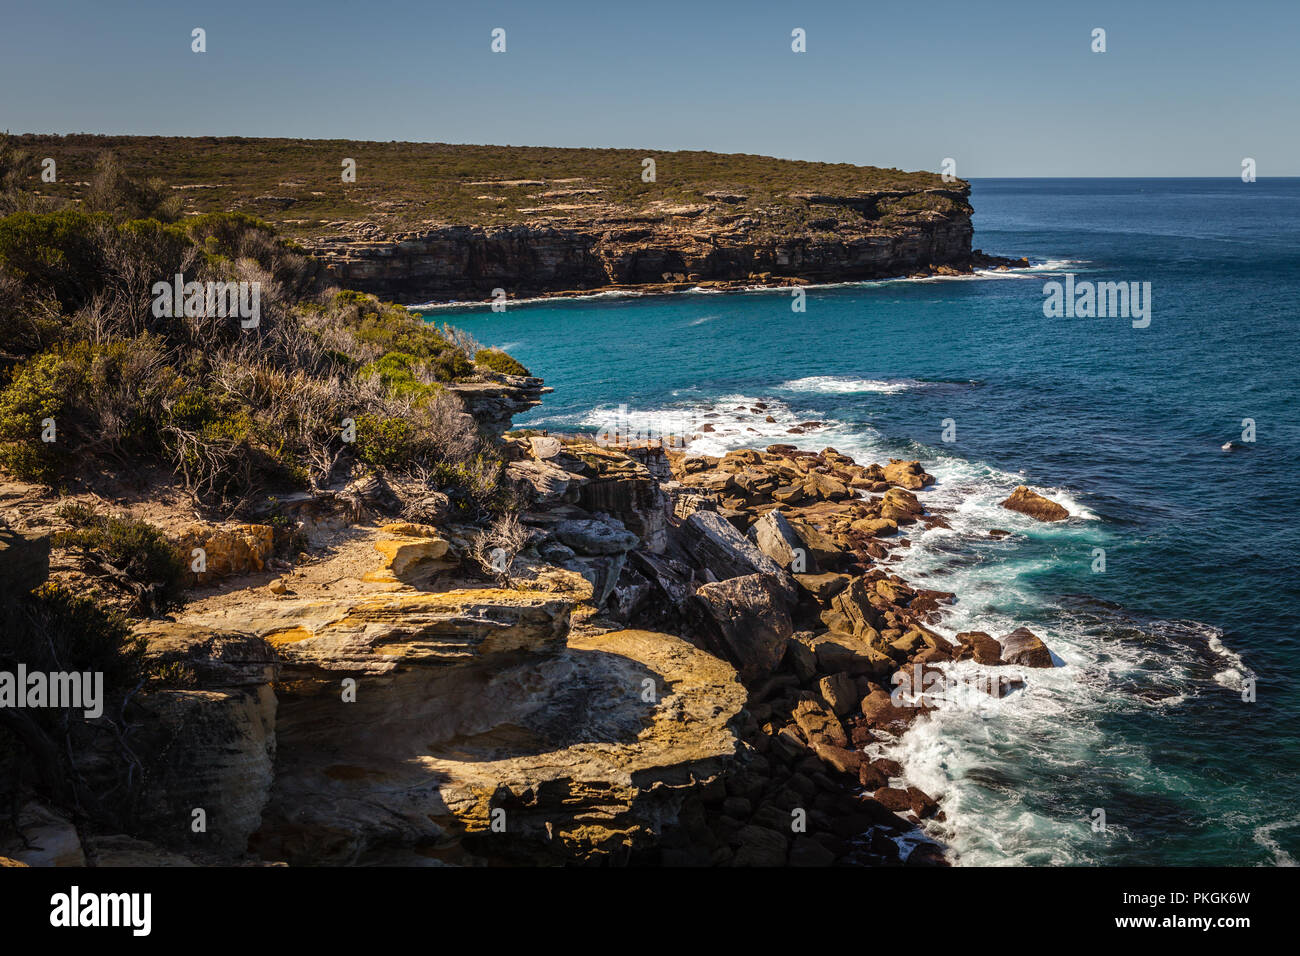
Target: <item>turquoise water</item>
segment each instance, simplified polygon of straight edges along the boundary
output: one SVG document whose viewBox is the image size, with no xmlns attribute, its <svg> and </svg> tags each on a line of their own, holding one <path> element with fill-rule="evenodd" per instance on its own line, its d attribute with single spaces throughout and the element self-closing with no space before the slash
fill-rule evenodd
<svg viewBox="0 0 1300 956">
<path fill-rule="evenodd" d="M 960 595 L 942 630 L 981 629 L 998 635 L 1024 623 L 1044 638 L 1064 666 L 1032 673 L 1024 691 L 976 706 L 956 701 L 885 751 L 904 761 L 910 779 L 945 801 L 946 821 L 931 830 L 964 864 L 1293 864 L 1300 855 L 1300 695 L 1297 690 L 1295 471 L 1300 460 L 1300 410 L 1297 406 L 1300 180 L 987 180 L 973 184 L 977 247 L 1032 260 L 1030 270 L 972 278 L 851 284 L 809 290 L 803 314 L 779 291 L 554 301 L 513 307 L 501 315 L 479 309 L 430 312 L 515 355 L 556 390 L 518 425 L 572 429 L 611 426 L 678 432 L 713 424 L 697 448 L 707 452 L 786 441 L 817 450 L 830 445 L 863 460 L 919 456 L 940 481 L 926 499 L 953 524 L 919 536 L 896 569 L 910 580 Z M 1151 282 L 1151 326 L 1136 329 L 1128 318 L 1044 318 L 1044 284 L 1068 271 L 1078 280 Z M 1044 526 L 996 506 L 1020 482 L 1067 505 L 1069 522 Z M 822 424 L 800 436 L 787 429 L 806 420 Z M 1246 417 L 1255 421 L 1255 442 L 1241 440 Z M 1242 688 L 1253 679 L 1258 700 L 1243 703 Z M 1094 571 L 1095 548 L 1105 549 L 1105 572 Z M 1000 542 L 987 536 L 994 527 L 1014 532 Z M 1096 809 L 1105 811 L 1105 831 L 1092 826 Z M 942 440 L 946 419 L 955 427 L 955 442 Z"/>
</svg>

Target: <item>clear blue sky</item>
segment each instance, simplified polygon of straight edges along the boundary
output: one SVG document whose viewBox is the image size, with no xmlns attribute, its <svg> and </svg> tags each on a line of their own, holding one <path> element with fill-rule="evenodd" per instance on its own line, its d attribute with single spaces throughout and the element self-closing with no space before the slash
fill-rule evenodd
<svg viewBox="0 0 1300 956">
<path fill-rule="evenodd" d="M 1259 176 L 1300 175 L 1300 0 L 1225 3 L 1190 0 L 947 2 L 678 2 L 671 0 L 584 2 L 249 2 L 3 0 L 0 33 L 0 129 L 23 132 L 278 136 L 536 145 L 705 149 L 932 170 L 954 156 L 959 176 L 1236 176 L 1245 155 L 1257 159 Z M 507 29 L 507 53 L 490 53 L 490 30 Z M 208 52 L 190 52 L 190 30 L 206 28 Z M 1107 53 L 1090 52 L 1092 28 L 1107 29 Z M 790 32 L 806 29 L 808 52 L 791 53 Z"/>
</svg>

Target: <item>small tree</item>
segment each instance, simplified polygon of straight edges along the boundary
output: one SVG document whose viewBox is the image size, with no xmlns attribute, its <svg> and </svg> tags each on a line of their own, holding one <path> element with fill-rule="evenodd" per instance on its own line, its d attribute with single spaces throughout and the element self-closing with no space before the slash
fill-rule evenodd
<svg viewBox="0 0 1300 956">
<path fill-rule="evenodd" d="M 518 555 L 528 542 L 529 531 L 519 520 L 517 514 L 509 512 L 500 515 L 485 529 L 475 533 L 471 540 L 471 557 L 486 573 L 495 578 L 501 587 L 512 587 L 511 571 Z"/>
</svg>

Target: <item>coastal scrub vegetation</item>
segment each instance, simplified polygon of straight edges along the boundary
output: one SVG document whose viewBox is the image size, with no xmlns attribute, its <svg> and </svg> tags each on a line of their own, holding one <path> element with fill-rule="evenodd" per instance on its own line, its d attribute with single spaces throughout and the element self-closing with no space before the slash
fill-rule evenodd
<svg viewBox="0 0 1300 956">
<path fill-rule="evenodd" d="M 278 505 L 293 490 L 348 496 L 358 486 L 402 489 L 392 507 L 494 526 L 511 502 L 498 443 L 469 414 L 455 387 L 523 369 L 515 360 L 450 327 L 438 328 L 394 304 L 331 285 L 319 264 L 265 220 L 246 211 L 196 210 L 160 178 L 140 176 L 139 159 L 97 150 L 81 170 L 61 152 L 60 182 L 78 181 L 69 188 L 41 182 L 40 151 L 0 135 L 0 474 L 78 494 L 55 513 L 56 580 L 0 603 L 0 668 L 103 673 L 106 708 L 102 720 L 87 721 L 79 710 L 0 708 L 0 801 L 28 787 L 86 819 L 109 820 L 139 783 L 141 767 L 127 742 L 127 717 L 133 696 L 149 682 L 176 683 L 175 665 L 151 668 L 130 619 L 163 614 L 179 605 L 192 575 L 190 554 L 167 527 L 86 504 L 105 486 L 120 489 L 160 480 L 190 499 L 193 512 L 217 519 L 255 516 L 273 526 L 279 560 L 303 547 Z M 212 308 L 213 288 L 235 288 L 238 312 Z M 244 290 L 257 290 L 255 314 L 244 314 Z"/>
<path fill-rule="evenodd" d="M 123 785 L 136 761 L 123 740 L 122 710 L 147 679 L 144 640 L 132 634 L 128 618 L 64 587 L 49 582 L 31 593 L 0 605 L 0 627 L 6 638 L 0 645 L 0 670 L 14 673 L 20 665 L 30 672 L 92 673 L 103 676 L 103 719 L 93 728 L 82 719 L 82 712 L 72 707 L 0 708 L 0 799 L 10 805 L 17 787 L 33 785 L 60 805 L 83 814 L 105 815 L 103 799 L 110 786 L 89 784 L 83 772 L 87 755 L 94 751 L 96 738 L 112 740 L 107 749 L 116 759 L 100 760 L 100 766 L 117 786 Z"/>
<path fill-rule="evenodd" d="M 178 604 L 184 587 L 186 568 L 181 552 L 162 530 L 146 521 L 102 514 L 90 507 L 73 503 L 60 508 L 60 515 L 71 527 L 53 535 L 52 545 L 77 553 L 83 562 L 101 578 L 112 581 L 132 596 L 135 613 L 155 614 Z"/>
<path fill-rule="evenodd" d="M 672 216 L 672 207 L 725 200 L 738 213 L 801 217 L 818 195 L 849 196 L 884 192 L 961 191 L 964 182 L 945 183 L 938 174 L 864 166 L 784 160 L 760 155 L 638 149 L 596 149 L 229 137 L 137 137 L 28 135 L 16 138 L 13 148 L 34 156 L 59 156 L 62 171 L 55 183 L 39 185 L 45 195 L 98 208 L 93 170 L 106 150 L 135 181 L 166 182 L 188 213 L 237 210 L 274 222 L 287 235 L 315 235 L 335 225 L 361 220 L 394 232 L 434 223 L 487 226 L 526 222 L 544 213 L 571 214 L 610 204 L 636 209 L 641 216 Z M 355 159 L 358 173 L 355 183 L 341 181 L 341 159 Z M 649 157 L 656 160 L 656 181 L 642 182 L 642 160 Z M 818 216 L 848 215 L 848 211 L 818 204 Z M 119 199 L 118 207 L 136 208 L 133 203 Z"/>
<path fill-rule="evenodd" d="M 527 368 L 507 353 L 497 348 L 487 348 L 476 351 L 474 358 L 476 365 L 498 372 L 511 375 L 527 376 L 531 375 Z"/>
<path fill-rule="evenodd" d="M 421 322 L 401 307 L 328 284 L 318 264 L 261 219 L 238 211 L 183 215 L 174 194 L 156 181 L 133 178 L 114 155 L 98 156 L 87 193 L 74 201 L 42 195 L 32 187 L 33 153 L 0 138 L 0 184 L 4 186 L 0 223 L 0 466 L 20 478 L 62 486 L 102 473 L 124 474 L 145 464 L 169 467 L 199 508 L 228 517 L 273 490 L 320 489 L 359 470 L 372 469 L 448 482 L 469 511 L 491 511 L 500 506 L 491 484 L 495 452 L 448 386 L 523 368 L 502 351 L 480 351 L 470 338 Z M 159 308 L 155 286 L 179 282 L 246 284 L 260 289 L 259 314 L 252 326 L 211 309 Z"/>
</svg>

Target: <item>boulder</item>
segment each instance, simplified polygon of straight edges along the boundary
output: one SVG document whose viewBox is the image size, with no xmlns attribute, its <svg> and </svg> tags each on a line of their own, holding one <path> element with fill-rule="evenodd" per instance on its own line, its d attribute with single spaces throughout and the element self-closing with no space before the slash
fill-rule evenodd
<svg viewBox="0 0 1300 956">
<path fill-rule="evenodd" d="M 868 725 L 874 729 L 886 730 L 898 732 L 906 728 L 918 715 L 921 709 L 917 707 L 897 707 L 892 702 L 890 692 L 880 689 L 871 692 L 861 701 L 861 710 Z"/>
<path fill-rule="evenodd" d="M 890 657 L 861 638 L 840 632 L 831 631 L 820 634 L 811 639 L 811 646 L 816 656 L 818 669 L 827 673 L 843 672 L 853 676 L 863 675 L 878 678 L 885 676 L 895 668 L 896 664 Z"/>
<path fill-rule="evenodd" d="M 876 593 L 870 582 L 863 577 L 857 577 L 852 580 L 849 585 L 837 593 L 831 600 L 831 613 L 838 613 L 846 624 L 842 629 L 868 641 L 874 640 L 882 624 L 881 611 L 872 603 L 872 595 Z"/>
<path fill-rule="evenodd" d="M 560 566 L 583 576 L 592 586 L 591 603 L 598 608 L 604 605 L 616 588 L 626 563 L 627 554 L 623 553 L 582 557 L 574 557 L 560 563 Z"/>
<path fill-rule="evenodd" d="M 779 576 L 783 574 L 781 566 L 721 516 L 713 512 L 701 511 L 692 515 L 682 527 L 684 544 L 697 563 L 719 580 L 757 574 Z"/>
<path fill-rule="evenodd" d="M 794 867 L 824 867 L 832 865 L 835 859 L 835 854 L 815 839 L 805 835 L 795 836 L 789 854 L 788 865 Z"/>
<path fill-rule="evenodd" d="M 791 519 L 790 524 L 807 549 L 811 560 L 818 567 L 829 570 L 833 570 L 844 565 L 846 556 L 833 537 L 806 521 Z"/>
<path fill-rule="evenodd" d="M 825 605 L 838 593 L 844 589 L 852 580 L 849 575 L 830 572 L 819 574 L 794 574 L 795 582 L 802 588 L 810 593 L 820 604 Z"/>
<path fill-rule="evenodd" d="M 775 561 L 783 570 L 801 573 L 816 569 L 806 545 L 779 509 L 773 509 L 761 517 L 749 530 L 749 537 L 763 554 Z"/>
<path fill-rule="evenodd" d="M 1032 491 L 1025 486 L 1018 486 L 1009 498 L 1001 502 L 1001 507 L 1027 515 L 1041 521 L 1050 522 L 1064 520 L 1069 517 L 1069 511 L 1062 506 Z"/>
<path fill-rule="evenodd" d="M 787 605 L 788 595 L 778 580 L 771 575 L 751 574 L 702 585 L 694 595 L 698 606 L 703 610 L 709 625 L 706 630 L 716 651 L 734 664 L 745 681 L 768 676 L 785 656 L 787 641 L 794 633 Z"/>
<path fill-rule="evenodd" d="M 908 786 L 907 791 L 910 801 L 910 807 L 919 819 L 925 819 L 934 815 L 938 809 L 938 802 L 918 788 L 913 786 Z"/>
<path fill-rule="evenodd" d="M 884 480 L 894 485 L 913 490 L 919 490 L 934 482 L 934 478 L 925 472 L 921 467 L 919 461 L 914 460 L 910 461 L 891 459 L 890 463 L 883 467 Z"/>
<path fill-rule="evenodd" d="M 455 554 L 450 552 L 450 543 L 431 526 L 407 522 L 387 524 L 380 529 L 386 537 L 375 540 L 373 547 L 382 557 L 380 566 L 366 575 L 366 581 L 401 582 L 419 586 L 431 576 L 458 566 Z"/>
<path fill-rule="evenodd" d="M 910 492 L 898 487 L 888 488 L 882 498 L 882 505 L 888 505 L 893 509 L 914 516 L 922 515 L 924 509 L 917 498 Z"/>
<path fill-rule="evenodd" d="M 871 761 L 871 766 L 879 771 L 887 777 L 901 777 L 903 774 L 903 768 L 900 762 L 887 758 L 877 758 Z"/>
<path fill-rule="evenodd" d="M 906 584 L 886 578 L 877 580 L 875 584 L 875 592 L 891 604 L 898 605 L 906 605 L 914 595 L 914 591 Z"/>
<path fill-rule="evenodd" d="M 621 521 L 577 518 L 561 520 L 554 525 L 552 531 L 557 539 L 580 554 L 589 556 L 623 554 L 635 547 L 639 542 L 637 535 L 623 527 Z"/>
<path fill-rule="evenodd" d="M 570 483 L 576 480 L 581 480 L 581 476 L 574 475 L 550 461 L 525 460 L 511 463 L 507 466 L 506 473 L 507 477 L 531 505 L 553 504 L 559 502 L 569 490 Z"/>
<path fill-rule="evenodd" d="M 814 678 L 817 672 L 817 658 L 812 646 L 814 636 L 809 632 L 800 632 L 793 635 L 787 642 L 786 662 L 801 683 L 806 683 Z"/>
<path fill-rule="evenodd" d="M 801 700 L 794 708 L 792 717 L 810 744 L 823 743 L 842 748 L 848 747 L 849 739 L 842 725 L 833 712 L 816 701 L 810 700 Z"/>
<path fill-rule="evenodd" d="M 785 866 L 789 841 L 781 832 L 751 824 L 744 827 L 739 831 L 738 837 L 740 845 L 733 860 L 733 865 L 743 867 L 776 867 Z"/>
<path fill-rule="evenodd" d="M 838 772 L 857 778 L 866 762 L 865 756 L 860 752 L 818 740 L 811 743 L 811 748 L 818 758 L 827 766 Z"/>
<path fill-rule="evenodd" d="M 550 436 L 533 436 L 528 439 L 532 456 L 539 461 L 545 461 L 554 458 L 561 453 L 562 445 L 558 438 Z"/>
<path fill-rule="evenodd" d="M 839 672 L 819 679 L 818 690 L 822 698 L 835 715 L 842 717 L 851 712 L 858 702 L 858 697 L 852 676 L 846 672 Z"/>
<path fill-rule="evenodd" d="M 1007 663 L 1028 667 L 1049 668 L 1054 666 L 1050 650 L 1039 638 L 1026 628 L 1022 627 L 998 639 L 1001 646 L 1001 659 Z"/>
<path fill-rule="evenodd" d="M 963 648 L 958 655 L 958 660 L 971 659 L 980 664 L 991 665 L 999 665 L 1003 663 L 1002 656 L 1002 645 L 985 632 L 959 632 L 955 638 Z"/>
<path fill-rule="evenodd" d="M 227 577 L 262 572 L 274 553 L 274 531 L 270 525 L 233 523 L 222 525 L 190 525 L 178 534 L 178 548 L 184 556 L 187 572 L 191 566 L 191 557 L 193 549 L 200 548 L 204 551 L 206 571 L 188 573 L 191 583 L 204 584 Z"/>
<path fill-rule="evenodd" d="M 907 789 L 888 787 L 882 787 L 874 792 L 873 798 L 882 805 L 893 812 L 903 812 L 911 809 L 912 798 Z"/>
<path fill-rule="evenodd" d="M 871 537 L 876 537 L 892 535 L 898 531 L 898 522 L 890 518 L 882 517 L 880 518 L 865 518 L 854 521 L 850 526 L 851 531 Z"/>
</svg>

